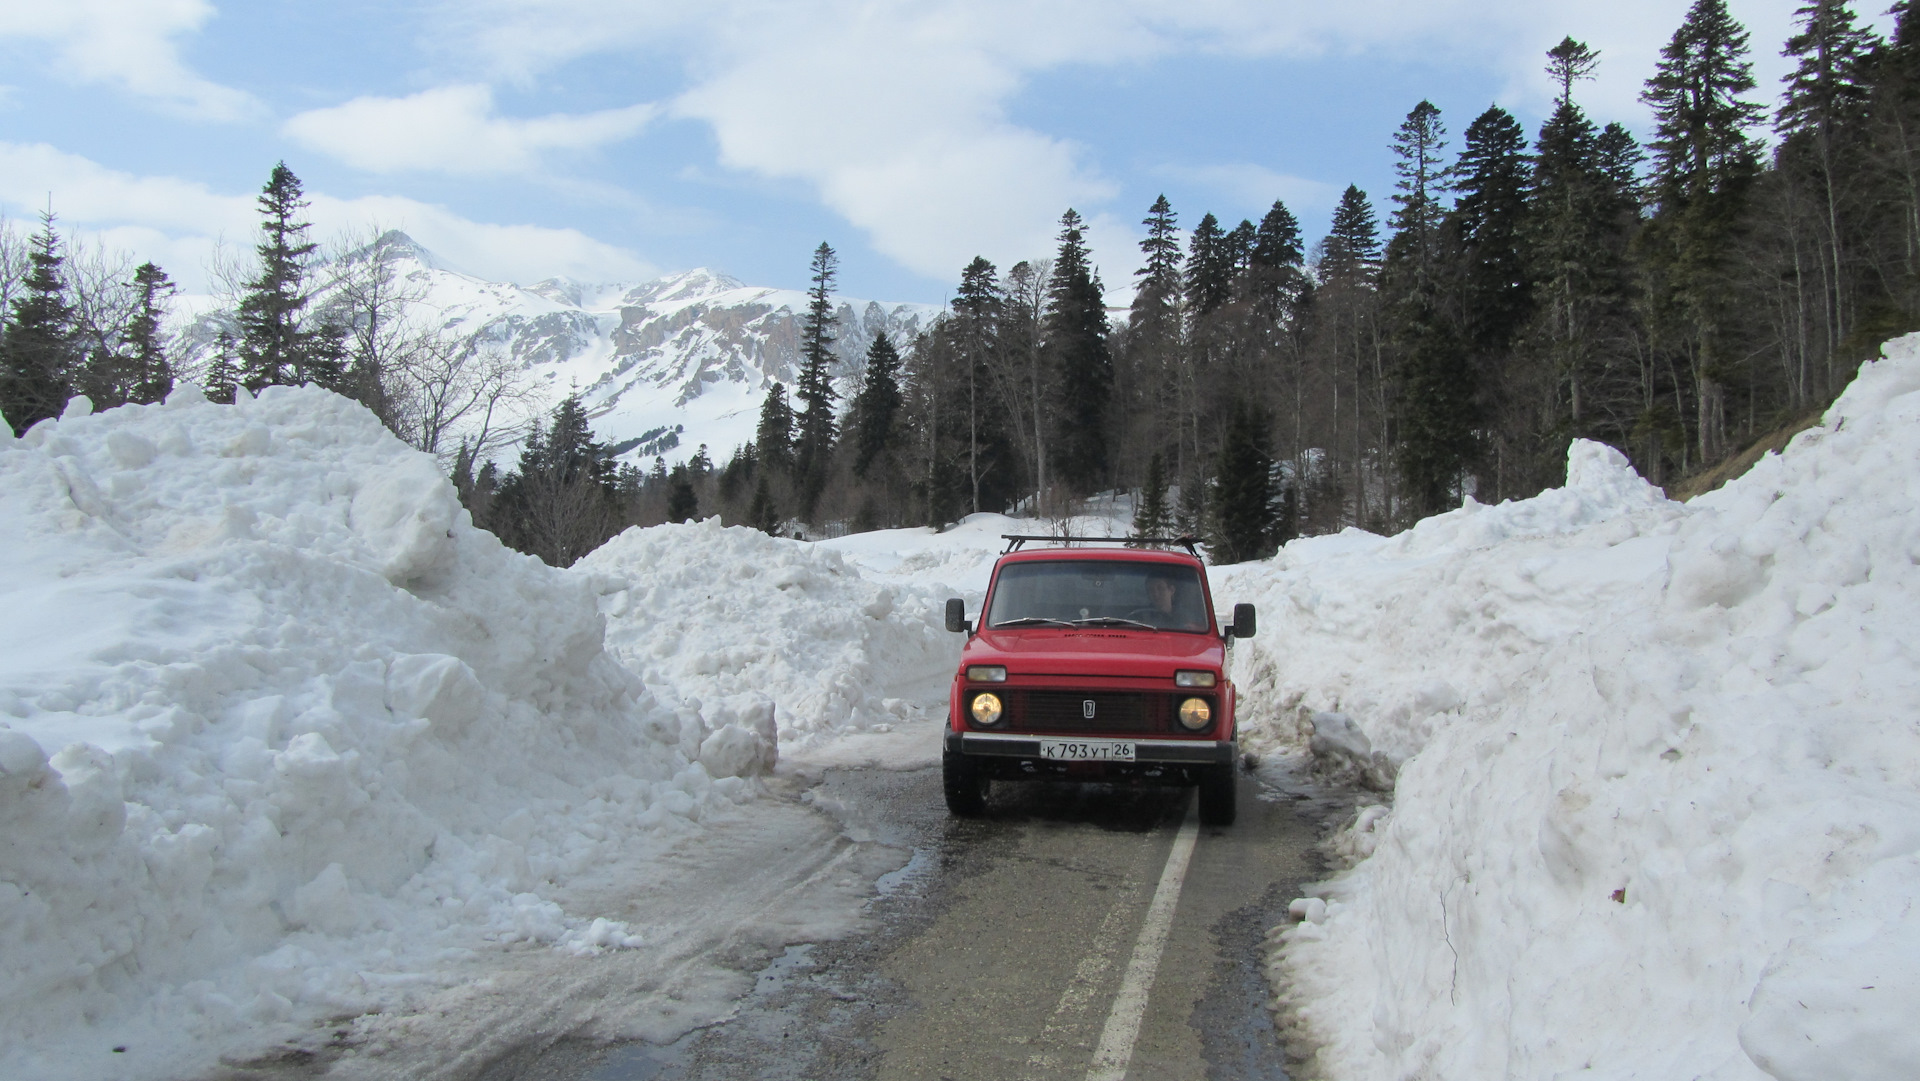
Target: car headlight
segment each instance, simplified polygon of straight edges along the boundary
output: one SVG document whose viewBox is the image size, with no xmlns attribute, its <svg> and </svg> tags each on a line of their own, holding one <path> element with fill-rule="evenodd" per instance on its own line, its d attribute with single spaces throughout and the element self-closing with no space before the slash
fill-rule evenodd
<svg viewBox="0 0 1920 1081">
<path fill-rule="evenodd" d="M 966 680 L 977 682 L 1005 682 L 1007 678 L 1007 670 L 1005 666 L 997 665 L 972 665 L 966 669 Z"/>
<path fill-rule="evenodd" d="M 975 722 L 983 726 L 991 726 L 999 723 L 1003 715 L 1003 709 L 1001 701 L 996 694 L 984 693 L 974 696 L 970 709 L 971 714 Z"/>
<path fill-rule="evenodd" d="M 1214 672 L 1202 670 L 1181 670 L 1175 672 L 1175 682 L 1177 686 L 1184 687 L 1210 688 L 1216 685 L 1217 677 Z"/>
<path fill-rule="evenodd" d="M 1210 704 L 1202 698 L 1190 697 L 1181 702 L 1177 712 L 1178 720 L 1182 727 L 1190 731 L 1199 731 L 1205 728 L 1211 723 L 1212 713 Z"/>
</svg>

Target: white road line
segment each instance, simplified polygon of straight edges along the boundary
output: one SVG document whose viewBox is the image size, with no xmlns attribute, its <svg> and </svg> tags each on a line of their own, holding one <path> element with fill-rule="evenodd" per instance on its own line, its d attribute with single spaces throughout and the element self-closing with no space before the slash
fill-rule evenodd
<svg viewBox="0 0 1920 1081">
<path fill-rule="evenodd" d="M 1085 1016 L 1092 1004 L 1097 986 L 1114 963 L 1118 936 L 1125 923 L 1130 922 L 1143 884 L 1128 875 L 1123 881 L 1095 934 L 1091 950 L 1077 965 L 1073 976 L 1035 1042 L 1040 1046 L 1028 1059 L 1028 1066 L 1055 1072 L 1060 1067 L 1058 1051 L 1073 1036 L 1090 1026 Z"/>
<path fill-rule="evenodd" d="M 1171 923 L 1197 837 L 1198 827 L 1192 803 L 1177 833 L 1089 1069 L 1085 1081 L 1124 1081 L 1159 963 L 1171 929 Z"/>
</svg>

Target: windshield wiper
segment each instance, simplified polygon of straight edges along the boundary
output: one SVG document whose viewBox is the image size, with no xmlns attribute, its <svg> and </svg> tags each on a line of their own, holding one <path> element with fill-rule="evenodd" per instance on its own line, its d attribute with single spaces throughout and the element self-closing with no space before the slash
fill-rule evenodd
<svg viewBox="0 0 1920 1081">
<path fill-rule="evenodd" d="M 994 629 L 1023 625 L 1044 625 L 1070 627 L 1075 625 L 1069 621 L 1046 617 L 1030 616 L 1006 620 L 992 625 Z"/>
<path fill-rule="evenodd" d="M 1072 625 L 1079 626 L 1099 625 L 1104 626 L 1125 626 L 1153 630 L 1160 629 L 1151 624 L 1121 617 L 1093 617 L 1073 621 Z"/>
</svg>

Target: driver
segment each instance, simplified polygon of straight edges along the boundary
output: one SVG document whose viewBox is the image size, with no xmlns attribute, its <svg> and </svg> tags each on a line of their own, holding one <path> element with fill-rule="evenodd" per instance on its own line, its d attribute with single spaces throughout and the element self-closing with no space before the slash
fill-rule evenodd
<svg viewBox="0 0 1920 1081">
<path fill-rule="evenodd" d="M 1147 597 L 1156 617 L 1156 622 L 1163 626 L 1172 623 L 1174 605 L 1177 592 L 1177 584 L 1174 576 L 1163 572 L 1153 574 L 1147 579 L 1146 586 Z"/>
<path fill-rule="evenodd" d="M 1139 612 L 1143 622 L 1149 622 L 1160 628 L 1176 627 L 1184 621 L 1175 615 L 1175 606 L 1179 590 L 1180 574 L 1172 568 L 1156 568 L 1148 573 L 1145 584 L 1148 607 Z"/>
</svg>

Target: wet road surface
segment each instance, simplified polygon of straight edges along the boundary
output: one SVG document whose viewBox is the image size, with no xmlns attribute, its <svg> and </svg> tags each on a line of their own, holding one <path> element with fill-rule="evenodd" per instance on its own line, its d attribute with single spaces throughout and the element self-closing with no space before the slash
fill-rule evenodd
<svg viewBox="0 0 1920 1081">
<path fill-rule="evenodd" d="M 1102 1079 L 1284 1078 L 1287 1060 L 1270 1017 L 1259 943 L 1303 885 L 1321 874 L 1313 844 L 1341 801 L 1310 789 L 1268 789 L 1242 774 L 1237 824 L 1219 829 L 1196 824 L 1191 790 L 998 782 L 983 820 L 953 820 L 944 811 L 937 771 L 844 770 L 827 772 L 807 799 L 875 840 L 913 852 L 905 867 L 881 879 L 868 934 L 787 948 L 765 966 L 732 1018 L 663 1045 L 640 1042 L 610 1045 L 563 1037 L 526 1045 L 496 1059 L 477 1075 L 485 1081 L 691 1081 L 695 1079 Z"/>
</svg>

